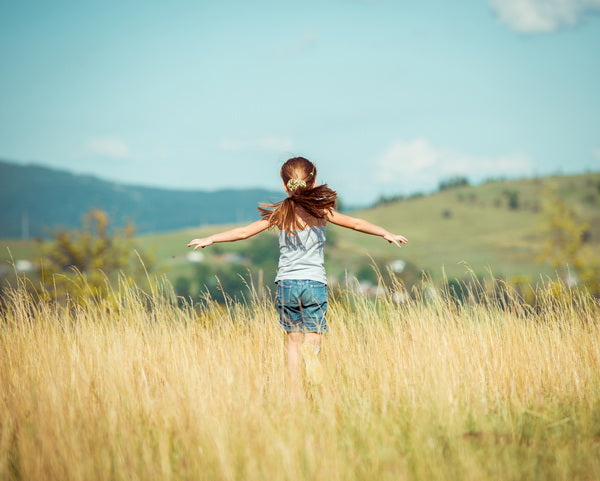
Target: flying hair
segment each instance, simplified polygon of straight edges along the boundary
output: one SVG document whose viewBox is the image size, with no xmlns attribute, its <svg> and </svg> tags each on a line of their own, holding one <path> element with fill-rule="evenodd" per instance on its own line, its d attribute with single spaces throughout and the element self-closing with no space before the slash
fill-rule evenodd
<svg viewBox="0 0 600 481">
<path fill-rule="evenodd" d="M 295 157 L 288 160 L 282 165 L 280 173 L 283 182 L 289 194 L 287 198 L 272 204 L 263 204 L 258 208 L 262 218 L 269 221 L 270 226 L 276 226 L 281 230 L 293 233 L 301 228 L 297 209 L 302 208 L 311 216 L 323 220 L 335 208 L 337 193 L 325 184 L 315 186 L 317 170 L 314 164 L 304 157 Z"/>
</svg>

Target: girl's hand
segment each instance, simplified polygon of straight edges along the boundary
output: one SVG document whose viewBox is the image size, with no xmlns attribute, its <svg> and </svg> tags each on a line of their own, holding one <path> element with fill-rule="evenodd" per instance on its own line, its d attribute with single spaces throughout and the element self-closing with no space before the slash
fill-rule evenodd
<svg viewBox="0 0 600 481">
<path fill-rule="evenodd" d="M 387 233 L 382 237 L 390 243 L 393 243 L 399 247 L 401 247 L 400 243 L 404 244 L 408 244 L 408 241 L 404 236 L 400 235 L 396 235 L 389 233 Z"/>
<path fill-rule="evenodd" d="M 188 247 L 195 246 L 193 250 L 195 250 L 194 251 L 200 247 L 203 248 L 213 244 L 213 241 L 211 237 L 206 237 L 208 238 L 201 238 L 192 240 L 187 246 Z"/>
</svg>

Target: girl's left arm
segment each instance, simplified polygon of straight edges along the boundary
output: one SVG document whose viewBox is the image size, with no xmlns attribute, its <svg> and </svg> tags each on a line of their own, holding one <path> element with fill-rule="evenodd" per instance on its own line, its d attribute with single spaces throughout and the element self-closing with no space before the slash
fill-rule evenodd
<svg viewBox="0 0 600 481">
<path fill-rule="evenodd" d="M 265 230 L 269 227 L 269 220 L 262 219 L 245 226 L 239 227 L 203 238 L 194 239 L 186 246 L 189 247 L 194 246 L 194 251 L 200 247 L 204 248 L 214 243 L 225 242 L 230 242 L 247 239 Z"/>
<path fill-rule="evenodd" d="M 361 232 L 382 237 L 390 243 L 392 243 L 399 247 L 403 244 L 409 243 L 405 236 L 390 233 L 390 232 L 385 229 L 377 225 L 371 223 L 363 219 L 348 216 L 333 210 L 328 214 L 328 220 L 334 224 Z"/>
</svg>

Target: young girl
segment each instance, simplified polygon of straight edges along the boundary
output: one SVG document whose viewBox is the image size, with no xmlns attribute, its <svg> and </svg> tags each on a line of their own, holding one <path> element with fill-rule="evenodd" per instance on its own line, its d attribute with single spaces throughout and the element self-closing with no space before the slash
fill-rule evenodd
<svg viewBox="0 0 600 481">
<path fill-rule="evenodd" d="M 408 242 L 404 236 L 392 234 L 383 228 L 360 219 L 341 214 L 335 210 L 336 193 L 325 185 L 316 185 L 317 168 L 313 163 L 302 157 L 294 157 L 285 162 L 281 168 L 280 175 L 288 197 L 280 202 L 259 207 L 262 219 L 248 225 L 236 228 L 207 237 L 192 240 L 187 247 L 203 248 L 219 242 L 229 242 L 247 239 L 275 225 L 279 230 L 279 264 L 276 278 L 277 288 L 277 308 L 280 318 L 280 325 L 287 333 L 287 362 L 290 384 L 294 393 L 298 394 L 301 389 L 301 358 L 304 359 L 307 378 L 314 383 L 322 382 L 322 370 L 318 357 L 322 334 L 328 330 L 325 315 L 327 307 L 326 276 L 323 260 L 323 248 L 325 241 L 325 225 L 329 222 L 365 233 L 379 236 L 399 247 Z"/>
</svg>

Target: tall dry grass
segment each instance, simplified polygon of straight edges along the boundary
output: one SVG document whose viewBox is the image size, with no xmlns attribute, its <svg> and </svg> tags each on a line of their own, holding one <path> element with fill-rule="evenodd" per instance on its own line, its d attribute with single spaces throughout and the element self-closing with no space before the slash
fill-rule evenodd
<svg viewBox="0 0 600 481">
<path fill-rule="evenodd" d="M 335 480 L 371 480 L 600 479 L 600 310 L 596 300 L 579 293 L 541 292 L 538 310 L 526 309 L 513 298 L 497 303 L 494 297 L 458 304 L 443 294 L 428 300 L 422 296 L 400 305 L 385 297 L 374 301 L 346 291 L 331 300 L 329 315 L 330 332 L 323 341 L 322 360 L 328 377 L 320 387 L 308 387 L 305 401 L 291 399 L 286 390 L 283 341 L 273 306 L 261 295 L 248 303 L 231 303 L 225 307 L 208 302 L 199 312 L 189 306 L 179 307 L 167 288 L 147 294 L 123 285 L 106 300 L 78 306 L 63 306 L 35 298 L 22 287 L 5 294 L 0 331 L 0 479 L 5 480 Z"/>
</svg>

